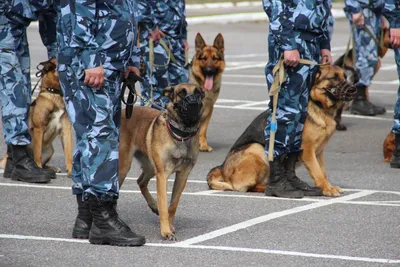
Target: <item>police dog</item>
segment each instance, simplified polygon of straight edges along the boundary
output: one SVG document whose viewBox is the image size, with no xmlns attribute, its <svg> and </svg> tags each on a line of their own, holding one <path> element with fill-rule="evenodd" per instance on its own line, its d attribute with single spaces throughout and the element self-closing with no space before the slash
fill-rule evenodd
<svg viewBox="0 0 400 267">
<path fill-rule="evenodd" d="M 376 75 L 380 68 L 382 64 L 381 60 L 386 54 L 390 45 L 389 29 L 388 26 L 383 26 L 381 39 L 382 46 L 378 48 L 378 62 L 375 68 L 372 78 Z M 347 56 L 346 53 L 344 54 L 336 60 L 334 64 L 341 67 L 346 68 L 353 68 L 354 65 L 355 67 L 355 60 L 353 57 L 353 48 L 348 51 Z M 347 127 L 343 124 L 341 122 L 343 109 L 347 107 L 344 106 L 340 108 L 339 108 L 335 117 L 335 120 L 337 124 L 336 128 L 340 131 L 346 131 Z M 368 99 L 368 94 L 367 97 Z"/>
<path fill-rule="evenodd" d="M 316 73 L 314 82 L 310 92 L 310 98 L 308 106 L 307 116 L 302 137 L 302 147 L 303 151 L 300 158 L 305 165 L 316 186 L 320 188 L 325 196 L 339 196 L 342 190 L 338 186 L 333 186 L 329 183 L 325 172 L 324 153 L 324 149 L 330 138 L 335 131 L 336 123 L 334 119 L 335 112 L 344 100 L 349 101 L 355 96 L 356 89 L 347 82 L 344 70 L 337 66 L 329 66 L 325 65 L 320 67 Z M 270 114 L 270 109 L 257 116 L 231 148 L 223 164 L 214 168 L 208 173 L 207 180 L 210 189 L 221 190 L 231 190 L 243 192 L 249 191 L 258 192 L 264 192 L 266 185 L 266 181 L 269 174 L 269 166 L 267 156 L 264 150 L 266 144 L 264 134 L 267 118 Z"/>
<path fill-rule="evenodd" d="M 195 54 L 191 62 L 190 75 L 190 83 L 196 84 L 205 90 L 205 96 L 203 103 L 204 110 L 202 115 L 199 134 L 200 136 L 200 151 L 212 152 L 212 148 L 207 143 L 207 130 L 213 111 L 214 105 L 218 98 L 220 91 L 222 74 L 225 68 L 224 51 L 224 40 L 222 34 L 218 34 L 214 40 L 213 45 L 207 45 L 199 32 L 195 39 Z"/>
<path fill-rule="evenodd" d="M 383 146 L 383 151 L 384 161 L 386 162 L 390 162 L 393 154 L 395 150 L 395 135 L 394 133 L 390 131 L 384 141 Z"/>
<path fill-rule="evenodd" d="M 162 238 L 168 240 L 176 240 L 173 223 L 179 200 L 186 184 L 189 175 L 197 160 L 199 151 L 199 137 L 198 132 L 203 104 L 201 103 L 205 96 L 202 88 L 192 84 L 181 84 L 164 89 L 163 94 L 172 100 L 167 105 L 165 112 L 146 107 L 133 107 L 131 120 L 124 115 L 122 117 L 119 156 L 119 183 L 122 184 L 131 166 L 132 158 L 135 157 L 141 165 L 142 172 L 137 182 L 143 195 L 152 211 L 159 215 Z M 169 209 L 167 205 L 167 180 L 172 173 L 176 174 Z M 157 191 L 157 203 L 153 198 L 148 189 L 149 180 L 156 175 Z"/>
<path fill-rule="evenodd" d="M 60 135 L 64 152 L 65 162 L 68 175 L 71 176 L 72 166 L 72 127 L 66 111 L 65 105 L 61 88 L 56 70 L 56 66 L 52 61 L 40 62 L 38 68 L 41 68 L 37 75 L 41 77 L 40 91 L 36 99 L 31 103 L 29 111 L 29 129 L 32 140 L 27 149 L 33 153 L 35 163 L 40 167 L 50 169 L 56 172 L 61 172 L 60 168 L 49 166 L 47 165 L 54 153 L 53 141 Z M 7 158 L 7 154 L 0 162 L 0 167 L 5 168 Z"/>
</svg>

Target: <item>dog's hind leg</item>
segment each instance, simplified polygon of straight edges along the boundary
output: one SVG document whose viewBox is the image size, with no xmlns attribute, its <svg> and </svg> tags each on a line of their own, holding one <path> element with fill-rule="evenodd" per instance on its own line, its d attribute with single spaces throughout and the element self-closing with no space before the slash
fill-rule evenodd
<svg viewBox="0 0 400 267">
<path fill-rule="evenodd" d="M 65 159 L 65 163 L 68 176 L 69 177 L 71 177 L 72 173 L 72 150 L 73 152 L 72 143 L 72 126 L 69 120 L 67 113 L 65 113 L 61 119 L 62 120 L 61 141 L 63 148 Z"/>
<path fill-rule="evenodd" d="M 154 177 L 154 174 L 148 174 L 144 172 L 142 172 L 142 173 L 138 179 L 137 182 L 142 193 L 150 208 L 155 214 L 159 215 L 158 206 L 157 208 L 157 203 L 154 199 L 150 193 L 148 189 L 148 184 L 151 178 Z"/>
</svg>

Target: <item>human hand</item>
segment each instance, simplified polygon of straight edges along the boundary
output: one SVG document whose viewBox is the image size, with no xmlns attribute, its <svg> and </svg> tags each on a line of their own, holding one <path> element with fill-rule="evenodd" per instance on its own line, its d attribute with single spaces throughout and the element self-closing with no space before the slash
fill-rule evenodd
<svg viewBox="0 0 400 267">
<path fill-rule="evenodd" d="M 329 63 L 330 63 L 331 66 L 333 63 L 333 62 L 330 50 L 326 49 L 321 49 L 320 53 L 321 57 L 321 62 L 322 64 Z"/>
<path fill-rule="evenodd" d="M 284 51 L 284 63 L 288 66 L 292 67 L 296 67 L 298 64 L 300 59 L 300 55 L 297 49 L 293 49 L 295 50 L 288 50 Z"/>
<path fill-rule="evenodd" d="M 140 72 L 138 68 L 137 67 L 129 66 L 128 66 L 127 70 L 124 74 L 125 79 L 126 78 L 128 77 L 130 72 L 132 72 L 136 74 L 138 76 L 140 76 Z"/>
<path fill-rule="evenodd" d="M 152 41 L 156 41 L 160 40 L 161 36 L 161 31 L 157 28 L 159 27 L 155 28 L 151 33 L 150 31 L 150 35 L 149 39 L 154 40 Z"/>
<path fill-rule="evenodd" d="M 359 26 L 365 25 L 364 24 L 364 17 L 362 13 L 361 11 L 361 13 L 353 14 L 352 15 L 352 19 L 353 23 L 354 23 Z"/>
<path fill-rule="evenodd" d="M 392 45 L 393 48 L 399 48 L 400 46 L 400 28 L 391 28 L 390 31 L 390 41 Z"/>
<path fill-rule="evenodd" d="M 86 69 L 85 70 L 85 75 L 84 84 L 90 87 L 99 89 L 103 86 L 104 82 L 104 70 L 103 66 L 100 66 L 92 68 Z"/>
</svg>

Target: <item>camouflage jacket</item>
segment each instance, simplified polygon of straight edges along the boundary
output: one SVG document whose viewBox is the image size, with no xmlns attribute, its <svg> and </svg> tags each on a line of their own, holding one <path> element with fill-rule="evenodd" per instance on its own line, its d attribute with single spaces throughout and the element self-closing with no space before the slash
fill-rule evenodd
<svg viewBox="0 0 400 267">
<path fill-rule="evenodd" d="M 359 13 L 364 9 L 369 9 L 374 12 L 381 13 L 383 7 L 385 2 L 385 0 L 345 0 L 345 7 L 344 9 L 345 13 L 350 14 L 355 14 Z"/>
<path fill-rule="evenodd" d="M 329 4 L 327 0 L 263 0 L 263 6 L 265 11 L 268 16 L 270 21 L 269 25 L 270 33 L 274 38 L 282 50 L 292 50 L 297 49 L 297 45 L 295 39 L 296 36 L 307 41 L 315 40 L 319 43 L 321 49 L 330 49 L 329 24 L 331 14 Z"/>
<path fill-rule="evenodd" d="M 139 0 L 139 11 L 140 15 L 139 22 L 141 26 L 143 23 L 145 28 L 150 31 L 153 30 L 156 26 L 170 37 L 177 38 L 187 39 L 187 25 L 186 18 L 185 1 L 183 0 L 172 1 L 168 0 Z"/>
<path fill-rule="evenodd" d="M 53 0 L 7 0 L 5 1 L 0 1 L 0 14 L 4 12 L 8 19 L 16 25 L 20 31 L 29 26 L 32 21 L 39 21 L 39 31 L 43 44 L 46 46 L 49 58 L 56 58 L 57 50 L 56 30 L 57 14 Z"/>
<path fill-rule="evenodd" d="M 383 14 L 388 20 L 390 24 L 390 28 L 400 28 L 400 0 L 386 0 L 385 3 L 384 9 L 383 10 Z"/>
<path fill-rule="evenodd" d="M 57 37 L 59 44 L 58 64 L 71 64 L 74 59 L 79 58 L 79 64 L 81 68 L 86 69 L 102 66 L 106 69 L 112 70 L 125 71 L 127 66 L 134 66 L 139 67 L 139 55 L 140 51 L 137 46 L 137 25 L 138 11 L 136 1 L 128 0 L 60 0 L 60 10 Z"/>
</svg>

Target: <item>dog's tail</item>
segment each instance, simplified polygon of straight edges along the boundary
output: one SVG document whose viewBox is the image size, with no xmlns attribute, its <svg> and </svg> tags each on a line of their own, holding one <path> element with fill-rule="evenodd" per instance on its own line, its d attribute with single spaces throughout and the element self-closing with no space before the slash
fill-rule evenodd
<svg viewBox="0 0 400 267">
<path fill-rule="evenodd" d="M 6 154 L 0 161 L 0 169 L 5 169 L 5 168 L 7 161 L 8 155 Z"/>
<path fill-rule="evenodd" d="M 207 176 L 207 182 L 210 189 L 217 190 L 233 191 L 234 190 L 231 184 L 226 182 L 224 179 L 224 177 L 222 171 L 222 166 L 217 166 L 210 170 L 210 171 Z"/>
</svg>

